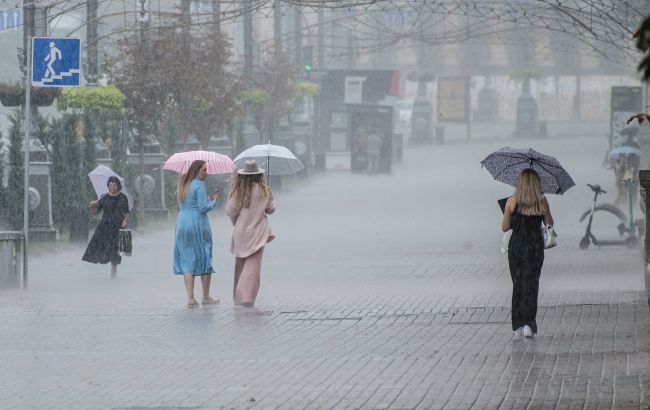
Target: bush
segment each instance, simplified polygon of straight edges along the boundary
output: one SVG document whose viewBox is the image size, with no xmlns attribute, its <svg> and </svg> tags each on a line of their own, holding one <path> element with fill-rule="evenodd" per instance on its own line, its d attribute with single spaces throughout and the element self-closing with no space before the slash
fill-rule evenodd
<svg viewBox="0 0 650 410">
<path fill-rule="evenodd" d="M 124 107 L 125 97 L 117 87 L 112 86 L 88 87 L 78 87 L 65 89 L 61 94 L 57 101 L 57 106 L 59 110 L 64 111 L 69 108 L 90 109 L 105 109 L 118 111 Z"/>
</svg>

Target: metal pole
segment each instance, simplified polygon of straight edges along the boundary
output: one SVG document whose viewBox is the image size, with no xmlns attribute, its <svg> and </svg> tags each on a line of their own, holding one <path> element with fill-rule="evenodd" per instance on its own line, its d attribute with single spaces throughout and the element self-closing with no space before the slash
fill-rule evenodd
<svg viewBox="0 0 650 410">
<path fill-rule="evenodd" d="M 275 56 L 276 62 L 278 62 L 282 53 L 282 19 L 281 0 L 274 0 L 274 32 Z"/>
<path fill-rule="evenodd" d="M 325 69 L 324 59 L 325 61 L 324 38 L 324 11 L 322 7 L 318 9 L 318 32 L 317 36 L 318 56 L 318 69 Z"/>
<path fill-rule="evenodd" d="M 213 0 L 213 23 L 216 31 L 219 32 L 221 31 L 221 9 L 220 0 Z"/>
<path fill-rule="evenodd" d="M 294 25 L 295 31 L 295 49 L 296 67 L 298 75 L 302 77 L 304 71 L 303 62 L 302 37 L 302 9 L 300 5 L 295 5 Z"/>
<path fill-rule="evenodd" d="M 29 154 L 31 127 L 31 96 L 32 54 L 32 38 L 31 33 L 28 34 L 26 53 L 27 59 L 25 86 L 24 136 L 24 188 L 23 231 L 24 235 L 23 264 L 23 289 L 27 289 L 28 285 L 28 247 L 29 209 L 29 165 L 30 161 Z"/>
<path fill-rule="evenodd" d="M 245 79 L 250 83 L 252 82 L 253 74 L 253 37 L 252 14 L 252 5 L 251 0 L 244 0 L 244 71 Z"/>
<path fill-rule="evenodd" d="M 87 0 L 87 31 L 86 35 L 87 39 L 87 71 L 85 75 L 90 85 L 96 85 L 98 78 L 98 65 L 97 22 L 97 0 Z"/>
</svg>

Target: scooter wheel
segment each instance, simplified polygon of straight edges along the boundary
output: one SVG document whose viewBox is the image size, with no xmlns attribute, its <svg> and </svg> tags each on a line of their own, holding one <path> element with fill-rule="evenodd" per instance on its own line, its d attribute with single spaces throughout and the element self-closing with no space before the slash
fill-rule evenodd
<svg viewBox="0 0 650 410">
<path fill-rule="evenodd" d="M 584 250 L 588 248 L 590 243 L 590 241 L 589 237 L 586 236 L 582 238 L 579 244 L 580 249 Z"/>
<path fill-rule="evenodd" d="M 633 249 L 637 247 L 639 243 L 639 241 L 637 237 L 635 236 L 631 236 L 627 238 L 625 242 L 627 247 L 630 249 Z"/>
</svg>

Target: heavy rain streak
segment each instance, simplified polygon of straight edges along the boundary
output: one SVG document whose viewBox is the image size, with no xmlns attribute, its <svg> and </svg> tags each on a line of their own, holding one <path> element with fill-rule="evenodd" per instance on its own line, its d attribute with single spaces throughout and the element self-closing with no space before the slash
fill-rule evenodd
<svg viewBox="0 0 650 410">
<path fill-rule="evenodd" d="M 0 0 L 0 163 L 0 409 L 313 409 L 351 409 L 648 408 L 650 404 L 650 261 L 645 205 L 650 186 L 650 113 L 648 109 L 650 1 L 570 0 L 29 0 Z"/>
</svg>

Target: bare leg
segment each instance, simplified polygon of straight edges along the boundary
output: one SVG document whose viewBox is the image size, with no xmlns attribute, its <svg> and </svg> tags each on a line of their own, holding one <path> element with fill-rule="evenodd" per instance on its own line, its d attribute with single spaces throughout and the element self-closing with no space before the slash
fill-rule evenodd
<svg viewBox="0 0 650 410">
<path fill-rule="evenodd" d="M 205 273 L 201 275 L 202 293 L 202 304 L 207 305 L 212 304 L 216 304 L 220 301 L 217 299 L 213 299 L 210 295 L 211 273 Z"/>
<path fill-rule="evenodd" d="M 236 295 L 236 291 L 241 275 L 244 265 L 246 259 L 244 258 L 236 258 L 235 265 L 234 277 L 233 296 L 233 300 L 235 299 Z"/>
<path fill-rule="evenodd" d="M 191 273 L 184 273 L 184 281 L 186 289 L 188 300 L 188 305 L 194 304 L 197 303 L 194 297 L 194 275 Z"/>
<path fill-rule="evenodd" d="M 115 263 L 111 264 L 111 278 L 116 278 L 117 272 L 117 264 L 113 264 Z"/>
</svg>

